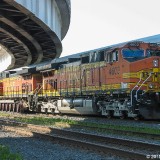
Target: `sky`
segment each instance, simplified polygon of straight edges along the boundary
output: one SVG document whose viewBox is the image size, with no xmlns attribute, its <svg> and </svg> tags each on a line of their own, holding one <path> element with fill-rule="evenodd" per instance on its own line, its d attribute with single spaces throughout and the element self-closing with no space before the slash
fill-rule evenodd
<svg viewBox="0 0 160 160">
<path fill-rule="evenodd" d="M 144 37 L 153 35 L 160 34 L 160 10 L 159 8 L 160 0 L 71 0 L 71 21 L 69 30 L 66 36 L 62 42 L 63 47 L 63 51 L 61 57 L 72 54 L 94 49 L 104 47 L 113 44 L 119 43 Z"/>
</svg>

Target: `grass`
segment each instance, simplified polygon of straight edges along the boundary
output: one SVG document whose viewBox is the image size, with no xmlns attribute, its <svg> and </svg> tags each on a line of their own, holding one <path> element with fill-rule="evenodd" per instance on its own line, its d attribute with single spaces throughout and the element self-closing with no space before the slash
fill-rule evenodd
<svg viewBox="0 0 160 160">
<path fill-rule="evenodd" d="M 110 129 L 124 131 L 128 131 L 139 132 L 151 134 L 159 134 L 160 136 L 160 129 L 156 129 L 143 127 L 127 126 L 121 125 L 115 125 L 94 123 L 81 121 L 78 121 L 66 119 L 62 119 L 58 118 L 59 119 L 49 118 L 41 117 L 27 118 L 15 117 L 15 120 L 17 120 L 21 122 L 29 123 L 39 125 L 46 125 L 53 126 L 57 124 L 58 123 L 64 124 L 68 124 L 71 127 L 75 125 L 78 125 L 82 127 L 93 127 L 97 130 L 106 129 Z"/>
<path fill-rule="evenodd" d="M 16 153 L 11 153 L 9 149 L 10 148 L 3 145 L 0 145 L 0 160 L 22 160 L 22 158 L 20 154 Z"/>
<path fill-rule="evenodd" d="M 126 126 L 122 125 L 104 124 L 94 123 L 82 121 L 78 121 L 66 119 L 57 118 L 57 119 L 52 118 L 38 117 L 29 118 L 18 117 L 14 117 L 14 119 L 19 121 L 22 122 L 34 124 L 39 125 L 44 125 L 57 126 L 71 127 L 77 125 L 83 127 L 93 127 L 98 131 L 103 131 L 109 129 L 124 131 L 129 131 L 145 133 L 152 134 L 156 134 L 160 135 L 160 129 L 156 129 L 144 127 Z M 10 114 L 6 113 L 4 113 L 0 112 L 0 118 L 1 116 L 4 117 L 13 118 Z M 57 125 L 60 124 L 62 125 Z"/>
<path fill-rule="evenodd" d="M 10 117 L 12 115 L 10 113 L 0 112 L 0 117 Z"/>
</svg>

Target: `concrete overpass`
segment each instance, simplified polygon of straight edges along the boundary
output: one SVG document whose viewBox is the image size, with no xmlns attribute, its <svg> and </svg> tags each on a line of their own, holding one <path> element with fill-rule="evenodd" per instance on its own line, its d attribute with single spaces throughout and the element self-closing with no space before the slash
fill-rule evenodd
<svg viewBox="0 0 160 160">
<path fill-rule="evenodd" d="M 0 62 L 0 66 L 8 65 L 10 66 L 6 66 L 7 69 L 11 69 L 41 62 L 55 58 L 60 56 L 62 50 L 62 46 L 61 41 L 65 36 L 69 28 L 70 22 L 70 10 L 71 12 L 70 4 L 70 0 L 1 0 L 0 3 Z M 8 63 L 10 60 L 10 64 L 6 64 Z"/>
</svg>

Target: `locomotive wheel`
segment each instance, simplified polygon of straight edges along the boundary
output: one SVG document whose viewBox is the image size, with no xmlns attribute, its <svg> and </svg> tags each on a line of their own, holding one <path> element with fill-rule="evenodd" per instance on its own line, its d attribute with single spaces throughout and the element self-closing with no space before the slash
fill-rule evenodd
<svg viewBox="0 0 160 160">
<path fill-rule="evenodd" d="M 136 121 L 140 120 L 140 118 L 141 117 L 137 116 L 135 117 L 134 118 L 135 122 Z"/>
<path fill-rule="evenodd" d="M 123 120 L 124 119 L 127 117 L 126 112 L 123 111 L 121 114 L 121 116 L 119 118 Z"/>
<path fill-rule="evenodd" d="M 38 107 L 37 112 L 40 113 L 41 111 L 41 105 L 38 105 Z"/>
<path fill-rule="evenodd" d="M 52 113 L 51 111 L 52 115 L 55 115 L 55 109 L 52 109 Z"/>
<path fill-rule="evenodd" d="M 126 116 L 124 114 L 120 116 L 120 120 L 121 118 L 122 120 L 126 118 Z"/>
<path fill-rule="evenodd" d="M 48 109 L 46 107 L 45 109 L 45 113 L 47 116 L 48 112 Z"/>
<path fill-rule="evenodd" d="M 108 118 L 106 119 L 111 119 L 113 117 L 110 115 L 105 116 Z"/>
<path fill-rule="evenodd" d="M 25 113 L 24 112 L 23 104 L 19 103 L 17 106 L 17 112 L 21 113 Z"/>
<path fill-rule="evenodd" d="M 19 104 L 19 108 L 18 112 L 22 113 L 23 111 L 22 104 Z"/>
<path fill-rule="evenodd" d="M 111 119 L 113 114 L 112 113 L 111 111 L 107 111 L 107 116 L 106 114 L 107 119 Z"/>
</svg>

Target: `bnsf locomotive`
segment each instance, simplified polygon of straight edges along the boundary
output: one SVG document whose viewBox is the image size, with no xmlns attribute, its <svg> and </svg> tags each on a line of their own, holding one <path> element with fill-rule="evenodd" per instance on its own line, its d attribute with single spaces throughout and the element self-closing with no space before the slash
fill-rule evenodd
<svg viewBox="0 0 160 160">
<path fill-rule="evenodd" d="M 135 119 L 142 117 L 146 119 L 160 119 L 160 47 L 155 43 L 146 43 L 138 41 L 134 41 L 125 44 L 112 47 L 108 47 L 94 50 L 56 59 L 45 63 L 32 66 L 15 71 L 9 71 L 1 73 L 0 88 L 0 109 L 4 111 L 23 111 L 27 110 L 39 112 L 54 113 L 92 114 L 97 114 L 109 117 L 115 116 L 120 118 L 131 117 Z"/>
</svg>

